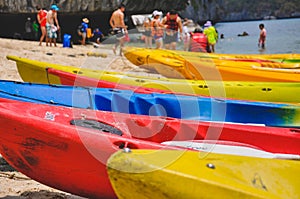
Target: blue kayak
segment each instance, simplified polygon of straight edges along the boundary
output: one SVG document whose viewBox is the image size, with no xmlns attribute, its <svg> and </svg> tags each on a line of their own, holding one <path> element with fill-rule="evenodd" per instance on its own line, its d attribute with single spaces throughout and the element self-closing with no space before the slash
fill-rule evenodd
<svg viewBox="0 0 300 199">
<path fill-rule="evenodd" d="M 206 97 L 156 93 L 148 94 L 135 93 L 129 90 L 123 90 L 100 88 L 84 87 L 38 84 L 0 80 L 0 97 L 30 102 L 49 104 L 72 107 L 135 114 L 171 117 L 192 120 L 213 121 L 239 123 L 255 124 L 271 126 L 292 127 L 300 127 L 300 113 L 299 115 L 300 106 L 293 104 L 289 104 L 262 102 L 248 101 Z"/>
</svg>

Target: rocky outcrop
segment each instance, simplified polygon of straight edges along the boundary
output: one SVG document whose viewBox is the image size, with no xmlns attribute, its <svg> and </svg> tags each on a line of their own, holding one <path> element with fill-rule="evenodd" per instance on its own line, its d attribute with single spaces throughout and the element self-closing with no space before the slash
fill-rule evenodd
<svg viewBox="0 0 300 199">
<path fill-rule="evenodd" d="M 124 0 L 123 2 L 126 6 L 126 10 L 132 12 L 138 12 L 151 13 L 155 10 L 159 10 L 165 12 L 165 13 L 170 10 L 173 9 L 181 11 L 186 9 L 186 8 L 189 4 L 189 0 Z"/>
<path fill-rule="evenodd" d="M 224 0 L 191 0 L 190 3 L 185 10 L 181 11 L 181 14 L 184 16 L 194 20 L 194 21 L 203 22 L 207 20 L 219 21 L 223 18 L 224 12 L 223 6 L 224 4 Z"/>
<path fill-rule="evenodd" d="M 38 4 L 48 10 L 51 4 L 57 4 L 60 8 L 60 13 L 67 13 L 82 14 L 86 12 L 93 13 L 98 13 L 100 14 L 104 12 L 110 13 L 117 8 L 117 7 L 122 1 L 126 6 L 126 13 L 131 14 L 151 13 L 156 9 L 163 11 L 165 13 L 172 9 L 180 11 L 181 16 L 190 18 L 196 21 L 204 21 L 208 20 L 217 21 L 232 21 L 247 20 L 262 19 L 266 16 L 273 16 L 281 18 L 284 17 L 295 17 L 299 16 L 300 10 L 300 4 L 295 1 L 272 0 L 267 2 L 258 0 L 245 1 L 237 0 L 2 0 L 0 3 L 0 13 L 31 13 L 36 12 L 35 7 Z"/>
<path fill-rule="evenodd" d="M 233 0 L 224 0 L 224 5 L 223 9 L 225 12 L 222 18 L 222 21 L 229 21 L 252 20 L 270 19 L 279 18 L 283 18 L 298 17 L 297 13 L 300 13 L 300 6 L 299 1 L 293 1 L 275 0 L 269 1 L 253 0 L 249 1 Z"/>
<path fill-rule="evenodd" d="M 83 12 L 110 11 L 114 10 L 117 6 L 118 6 L 119 2 L 118 0 L 72 0 L 74 1 L 68 0 L 60 0 L 58 4 L 57 5 L 61 7 L 64 12 Z"/>
<path fill-rule="evenodd" d="M 5 0 L 0 2 L 0 12 L 11 13 L 26 13 L 35 12 L 35 6 L 38 5 L 47 9 L 53 4 L 57 4 L 60 8 L 62 12 L 84 12 L 107 11 L 111 11 L 117 8 L 117 7 L 122 1 L 126 6 L 126 10 L 130 12 L 151 12 L 155 9 L 165 10 L 166 11 L 170 9 L 170 8 L 174 9 L 181 10 L 185 9 L 188 0 L 135 0 L 122 0 L 124 1 L 116 0 L 49 0 Z"/>
<path fill-rule="evenodd" d="M 165 13 L 172 9 L 178 10 L 181 16 L 183 16 L 194 20 L 195 21 L 216 20 L 220 20 L 222 17 L 224 12 L 223 7 L 223 0 L 165 0 L 161 1 L 149 0 L 125 0 L 124 2 L 126 5 L 126 10 L 129 11 L 137 12 L 152 13 L 156 9 L 164 12 Z"/>
<path fill-rule="evenodd" d="M 52 4 L 57 4 L 60 9 L 60 12 L 67 13 L 97 12 L 110 12 L 116 9 L 118 5 L 122 2 L 126 5 L 126 12 L 133 13 L 152 13 L 156 9 L 163 11 L 165 13 L 172 9 L 180 11 L 180 14 L 184 16 L 192 19 L 196 21 L 201 20 L 219 20 L 223 12 L 222 8 L 223 0 L 156 0 L 4 0 L 0 2 L 0 13 L 31 13 L 36 12 L 35 7 L 38 5 L 47 9 L 49 9 Z"/>
<path fill-rule="evenodd" d="M 106 11 L 110 11 L 116 8 L 120 1 L 116 0 L 49 0 L 3 0 L 5 1 L 0 1 L 0 12 L 5 13 L 29 13 L 37 11 L 35 9 L 36 5 L 39 5 L 44 8 L 49 9 L 52 4 L 57 4 L 61 11 L 64 12 L 70 13 L 75 12 L 85 12 Z"/>
</svg>

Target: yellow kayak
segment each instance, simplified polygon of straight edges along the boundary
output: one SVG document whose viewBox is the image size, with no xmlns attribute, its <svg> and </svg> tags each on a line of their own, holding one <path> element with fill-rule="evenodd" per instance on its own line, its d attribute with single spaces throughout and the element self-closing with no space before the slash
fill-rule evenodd
<svg viewBox="0 0 300 199">
<path fill-rule="evenodd" d="M 216 97 L 222 97 L 247 100 L 278 102 L 299 103 L 300 101 L 300 83 L 267 82 L 223 81 L 216 81 L 190 80 L 180 79 L 145 77 L 147 76 L 135 76 L 130 74 L 124 73 L 88 69 L 71 66 L 67 66 L 51 63 L 28 59 L 10 55 L 8 55 L 7 59 L 15 61 L 17 65 L 18 71 L 22 79 L 26 82 L 52 84 L 61 84 L 60 77 L 47 73 L 47 68 L 51 68 L 96 79 L 119 83 L 127 85 L 140 86 L 147 88 L 154 88 L 162 90 L 167 90 L 176 93 L 195 94 Z"/>
<path fill-rule="evenodd" d="M 284 63 L 274 62 L 270 60 L 265 60 L 254 58 L 228 58 L 224 57 L 222 58 L 198 56 L 194 53 L 189 52 L 165 50 L 161 49 L 150 49 L 127 47 L 124 51 L 125 57 L 134 64 L 146 68 L 151 68 L 163 75 L 170 78 L 182 78 L 198 80 L 213 80 L 236 81 L 263 81 L 296 82 L 300 82 L 300 62 L 296 63 Z"/>
<path fill-rule="evenodd" d="M 225 59 L 234 60 L 232 59 L 239 60 L 243 60 L 247 59 L 250 60 L 252 59 L 258 61 L 271 61 L 275 63 L 296 63 L 300 62 L 300 54 L 292 54 L 294 53 L 288 54 L 228 54 L 208 53 L 196 52 L 184 51 L 176 50 L 175 52 L 178 54 L 185 56 L 199 58 L 216 59 L 227 60 Z M 123 49 L 127 52 L 145 50 L 146 53 L 149 50 L 151 51 L 151 49 L 148 49 L 137 47 L 128 46 Z M 165 50 L 168 51 L 173 52 L 175 51 L 169 50 Z"/>
<path fill-rule="evenodd" d="M 300 61 L 300 54 L 293 54 L 295 53 L 287 54 L 225 54 L 211 53 L 191 52 L 184 51 L 180 51 L 179 50 L 180 54 L 202 58 L 223 59 L 252 59 L 262 61 L 272 61 L 275 63 L 299 63 Z"/>
<path fill-rule="evenodd" d="M 209 153 L 190 151 L 164 150 L 131 150 L 127 149 L 116 153 L 109 158 L 107 169 L 111 183 L 115 192 L 120 199 L 133 198 L 170 198 L 174 199 L 189 198 L 205 198 L 209 199 L 230 198 L 270 198 L 295 199 L 300 197 L 300 183 L 299 179 L 300 165 L 300 161 L 290 160 L 269 159 Z"/>
</svg>

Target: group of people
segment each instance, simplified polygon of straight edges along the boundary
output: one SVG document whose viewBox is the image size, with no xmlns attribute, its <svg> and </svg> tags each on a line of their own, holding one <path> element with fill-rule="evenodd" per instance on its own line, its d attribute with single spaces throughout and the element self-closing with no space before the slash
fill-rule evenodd
<svg viewBox="0 0 300 199">
<path fill-rule="evenodd" d="M 39 40 L 39 45 L 41 46 L 44 41 L 46 41 L 46 46 L 54 44 L 54 46 L 58 46 L 56 44 L 58 35 L 58 31 L 60 30 L 59 22 L 58 21 L 57 12 L 59 9 L 57 5 L 53 4 L 48 12 L 46 9 L 39 6 L 36 6 L 37 11 L 38 11 L 37 15 L 37 19 L 40 27 L 41 32 L 41 36 Z M 103 34 L 100 30 L 99 28 L 95 28 L 95 29 L 92 33 L 91 30 L 88 25 L 89 23 L 89 19 L 87 18 L 83 18 L 82 20 L 81 27 L 78 33 L 81 37 L 81 44 L 84 45 L 86 44 L 86 39 L 89 38 L 93 38 L 95 42 L 99 44 L 103 39 L 104 35 Z"/>
<path fill-rule="evenodd" d="M 152 39 L 154 39 L 155 43 L 157 49 L 163 48 L 163 46 L 167 49 L 171 49 L 175 51 L 178 39 L 182 39 L 183 27 L 181 18 L 180 18 L 175 10 L 171 10 L 171 11 L 167 13 L 165 17 L 161 18 L 163 14 L 162 12 L 156 10 L 152 12 L 152 17 L 147 17 L 144 22 L 144 25 L 145 31 L 143 34 L 145 41 L 146 47 L 148 48 L 152 48 Z"/>
<path fill-rule="evenodd" d="M 176 11 L 172 10 L 166 14 L 166 16 L 162 18 L 163 13 L 160 11 L 154 10 L 151 17 L 146 17 L 143 24 L 145 30 L 143 34 L 144 40 L 145 40 L 146 48 L 152 48 L 152 42 L 153 38 L 157 49 L 163 48 L 175 50 L 178 40 L 183 40 L 183 24 L 181 19 Z M 118 9 L 114 11 L 110 19 L 110 24 L 116 37 L 118 41 L 113 48 L 114 53 L 116 54 L 116 50 L 119 45 L 120 47 L 120 55 L 125 42 L 126 42 L 126 35 L 128 35 L 127 27 L 124 22 L 124 17 L 125 5 L 121 4 Z"/>
<path fill-rule="evenodd" d="M 39 6 L 36 6 L 37 11 L 38 9 L 37 18 L 40 28 L 41 32 L 41 36 L 39 42 L 40 47 L 45 39 L 46 42 L 46 46 L 48 46 L 48 43 L 51 47 L 52 46 L 52 42 L 56 48 L 57 33 L 60 29 L 60 28 L 57 16 L 57 12 L 59 9 L 57 5 L 53 4 L 48 12 L 46 9 Z"/>
<path fill-rule="evenodd" d="M 91 39 L 94 42 L 98 44 L 99 44 L 103 41 L 104 37 L 104 35 L 100 30 L 99 28 L 95 28 L 92 32 L 92 28 L 90 27 L 89 26 L 89 19 L 85 17 L 86 18 L 83 18 L 81 23 L 78 27 L 77 32 L 81 39 L 80 41 L 82 45 L 86 45 L 86 43 L 87 39 Z"/>
<path fill-rule="evenodd" d="M 162 17 L 163 13 L 160 11 L 154 10 L 151 17 L 146 17 L 144 23 L 144 31 L 143 35 L 145 42 L 146 48 L 152 48 L 152 41 L 154 40 L 157 49 L 163 48 L 175 50 L 178 41 L 180 40 L 184 42 L 184 50 L 200 52 L 215 52 L 215 45 L 218 40 L 218 32 L 212 24 L 211 21 L 207 21 L 202 28 L 195 28 L 193 32 L 188 32 L 186 26 L 190 21 L 187 19 L 182 20 L 176 11 L 172 10 Z M 38 11 L 37 18 L 42 33 L 39 41 L 39 45 L 42 45 L 43 41 L 46 40 L 46 46 L 54 44 L 56 46 L 57 33 L 60 29 L 60 28 L 57 16 L 57 12 L 59 9 L 57 5 L 52 4 L 49 11 L 39 6 L 35 6 Z M 117 47 L 120 46 L 120 55 L 121 55 L 124 44 L 128 35 L 127 27 L 124 20 L 125 5 L 121 3 L 117 10 L 113 12 L 109 22 L 117 39 L 117 41 L 113 48 L 115 55 Z M 86 42 L 86 38 L 93 37 L 95 42 L 99 44 L 103 38 L 103 33 L 97 28 L 92 32 L 88 25 L 89 21 L 86 17 L 82 19 L 81 30 L 77 32 L 82 38 L 81 42 L 84 46 Z M 261 29 L 259 40 L 259 47 L 265 48 L 266 35 L 266 31 L 263 23 L 259 25 L 260 31 Z"/>
<path fill-rule="evenodd" d="M 212 25 L 211 21 L 207 21 L 204 25 L 204 32 L 201 28 L 197 28 L 192 32 L 188 32 L 187 25 L 192 22 L 186 18 L 182 21 L 178 14 L 175 10 L 172 10 L 166 14 L 166 16 L 162 17 L 163 13 L 156 10 L 152 13 L 152 17 L 146 17 L 143 25 L 144 25 L 143 39 L 145 40 L 145 48 L 152 48 L 152 42 L 153 38 L 157 49 L 163 48 L 175 50 L 179 40 L 183 41 L 184 45 L 184 50 L 189 51 L 212 52 L 216 51 L 214 47 L 218 39 L 218 34 L 216 30 Z"/>
</svg>

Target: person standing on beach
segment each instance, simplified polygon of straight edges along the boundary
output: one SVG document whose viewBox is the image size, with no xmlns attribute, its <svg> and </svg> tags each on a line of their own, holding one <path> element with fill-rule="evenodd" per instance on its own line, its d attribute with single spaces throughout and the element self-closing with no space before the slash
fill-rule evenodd
<svg viewBox="0 0 300 199">
<path fill-rule="evenodd" d="M 163 13 L 160 11 L 154 10 L 152 14 L 153 18 L 151 22 L 152 35 L 154 39 L 156 45 L 156 49 L 161 49 L 163 46 L 164 27 L 164 26 L 160 21 L 160 17 L 161 17 Z"/>
<path fill-rule="evenodd" d="M 151 17 L 145 17 L 143 24 L 143 26 L 145 31 L 143 33 L 144 38 L 145 42 L 145 47 L 148 48 L 152 48 L 152 38 L 153 40 L 152 36 L 151 23 Z"/>
<path fill-rule="evenodd" d="M 38 22 L 40 26 L 41 34 L 40 41 L 39 45 L 41 46 L 43 41 L 44 41 L 45 37 L 46 39 L 46 45 L 48 45 L 48 41 L 46 28 L 47 18 L 47 11 L 39 6 L 36 6 L 37 11 L 38 9 L 37 18 Z"/>
<path fill-rule="evenodd" d="M 208 47 L 208 52 L 214 53 L 215 51 L 215 44 L 217 43 L 218 39 L 218 34 L 215 28 L 212 24 L 211 21 L 206 21 L 206 23 L 204 25 L 204 29 L 203 33 L 207 36 L 209 48 Z"/>
<path fill-rule="evenodd" d="M 89 23 L 89 19 L 87 18 L 83 18 L 82 21 L 80 31 L 79 29 L 78 33 L 82 38 L 82 40 L 80 41 L 82 45 L 86 45 L 87 33 L 87 29 L 89 28 L 88 23 Z"/>
<path fill-rule="evenodd" d="M 261 47 L 263 49 L 265 48 L 266 34 L 267 34 L 266 30 L 264 26 L 264 24 L 259 24 L 260 34 L 259 33 L 258 47 Z"/>
<path fill-rule="evenodd" d="M 164 42 L 165 44 L 165 48 L 168 49 L 176 50 L 176 46 L 178 39 L 178 29 L 180 33 L 179 38 L 180 36 L 180 40 L 182 40 L 182 34 L 183 30 L 182 25 L 182 21 L 175 10 L 171 10 L 162 20 L 162 24 L 165 25 L 165 37 Z"/>
<path fill-rule="evenodd" d="M 61 30 L 60 29 L 60 28 L 57 17 L 57 11 L 60 9 L 56 6 L 58 5 L 53 4 L 47 14 L 47 18 L 46 26 L 47 34 L 49 41 L 51 47 L 53 42 L 55 47 L 56 47 L 57 31 Z"/>
<path fill-rule="evenodd" d="M 121 3 L 117 10 L 112 13 L 109 23 L 112 28 L 115 35 L 116 35 L 117 39 L 118 40 L 113 48 L 113 51 L 115 55 L 116 53 L 117 48 L 120 44 L 120 55 L 122 55 L 122 49 L 124 45 L 125 41 L 125 35 L 129 33 L 127 31 L 127 27 L 125 24 L 124 19 L 125 5 Z"/>
</svg>

